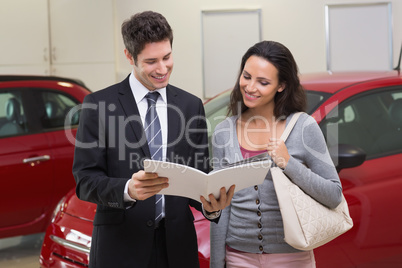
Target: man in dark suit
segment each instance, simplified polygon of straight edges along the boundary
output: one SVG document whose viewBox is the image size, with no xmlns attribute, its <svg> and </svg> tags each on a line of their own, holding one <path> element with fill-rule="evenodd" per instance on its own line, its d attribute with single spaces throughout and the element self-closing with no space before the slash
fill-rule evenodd
<svg viewBox="0 0 402 268">
<path fill-rule="evenodd" d="M 79 198 L 97 204 L 90 254 L 90 267 L 157 267 L 186 268 L 199 267 L 197 241 L 190 205 L 203 212 L 206 217 L 213 220 L 219 217 L 219 211 L 229 204 L 235 190 L 232 186 L 227 193 L 223 188 L 219 201 L 210 196 L 211 203 L 202 198 L 202 203 L 183 197 L 158 195 L 158 201 L 162 210 L 160 216 L 156 216 L 156 194 L 162 189 L 168 187 L 168 178 L 159 177 L 154 173 L 144 173 L 143 168 L 143 159 L 152 157 L 148 144 L 150 139 L 146 134 L 144 128 L 148 110 L 151 105 L 147 101 L 148 92 L 158 92 L 155 102 L 162 142 L 160 149 L 162 160 L 185 164 L 208 173 L 208 147 L 206 122 L 203 106 L 200 99 L 168 83 L 173 66 L 172 47 L 173 36 L 171 28 L 165 18 L 160 14 L 149 11 L 134 15 L 122 24 L 122 33 L 125 46 L 125 54 L 133 69 L 132 73 L 122 82 L 86 96 L 82 107 L 79 126 L 77 133 L 73 172 L 77 184 L 76 193 Z"/>
</svg>

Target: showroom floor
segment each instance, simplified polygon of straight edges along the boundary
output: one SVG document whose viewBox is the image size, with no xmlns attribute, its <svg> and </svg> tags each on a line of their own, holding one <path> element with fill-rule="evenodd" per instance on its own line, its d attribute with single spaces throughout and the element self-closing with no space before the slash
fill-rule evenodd
<svg viewBox="0 0 402 268">
<path fill-rule="evenodd" d="M 44 233 L 31 235 L 15 237 L 0 239 L 0 268 L 39 268 L 39 257 L 43 240 Z"/>
</svg>

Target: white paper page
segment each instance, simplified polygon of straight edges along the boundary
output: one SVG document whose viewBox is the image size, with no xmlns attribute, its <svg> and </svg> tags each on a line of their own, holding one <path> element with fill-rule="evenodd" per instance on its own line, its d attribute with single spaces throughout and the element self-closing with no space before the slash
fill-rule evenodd
<svg viewBox="0 0 402 268">
<path fill-rule="evenodd" d="M 147 172 L 152 172 L 157 173 L 161 177 L 165 177 L 169 178 L 169 187 L 162 190 L 158 194 L 172 195 L 176 195 L 191 198 L 200 202 L 200 197 L 202 194 L 205 198 L 205 192 L 207 188 L 207 174 L 194 168 L 169 162 L 165 162 L 146 159 L 148 160 L 144 160 L 144 170 Z"/>
<path fill-rule="evenodd" d="M 212 193 L 218 200 L 220 196 L 220 188 L 225 187 L 227 191 L 233 183 L 236 185 L 235 192 L 250 186 L 261 184 L 265 178 L 271 165 L 271 160 L 254 162 L 242 165 L 230 167 L 207 174 L 194 168 L 183 165 L 167 162 L 146 159 L 144 162 L 144 170 L 147 172 L 152 172 L 157 173 L 161 177 L 165 177 L 169 178 L 169 186 L 158 193 L 163 194 L 181 196 L 191 198 L 200 202 L 200 195 L 204 196 L 209 201 L 208 195 Z"/>
<path fill-rule="evenodd" d="M 219 199 L 220 195 L 220 188 L 225 187 L 227 191 L 231 185 L 235 184 L 235 192 L 242 190 L 242 189 L 256 185 L 262 184 L 271 166 L 271 160 L 267 160 L 263 161 L 254 162 L 240 166 L 236 166 L 224 169 L 214 172 L 210 172 L 208 179 L 208 191 L 214 194 L 215 198 Z"/>
</svg>

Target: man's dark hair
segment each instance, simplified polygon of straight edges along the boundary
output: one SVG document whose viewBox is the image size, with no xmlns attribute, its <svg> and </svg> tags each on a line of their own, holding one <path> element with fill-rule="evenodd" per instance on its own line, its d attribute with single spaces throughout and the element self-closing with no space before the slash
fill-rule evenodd
<svg viewBox="0 0 402 268">
<path fill-rule="evenodd" d="M 134 15 L 129 19 L 123 22 L 122 27 L 122 35 L 124 43 L 126 48 L 133 58 L 135 65 L 137 62 L 137 57 L 141 52 L 144 48 L 147 43 L 158 42 L 168 39 L 172 46 L 173 38 L 173 33 L 171 28 L 165 17 L 158 13 L 151 11 L 145 11 Z"/>
</svg>

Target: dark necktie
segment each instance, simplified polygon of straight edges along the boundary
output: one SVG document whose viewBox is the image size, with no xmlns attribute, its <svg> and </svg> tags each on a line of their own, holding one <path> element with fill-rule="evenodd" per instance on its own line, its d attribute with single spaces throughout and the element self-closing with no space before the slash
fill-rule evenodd
<svg viewBox="0 0 402 268">
<path fill-rule="evenodd" d="M 162 136 L 160 123 L 156 109 L 156 103 L 159 96 L 159 92 L 150 92 L 145 96 L 148 103 L 148 109 L 146 114 L 144 128 L 148 143 L 151 156 L 152 160 L 162 160 Z M 162 202 L 163 196 L 157 193 L 156 198 L 156 203 L 155 222 L 157 226 L 159 222 L 163 217 L 163 211 Z"/>
</svg>

